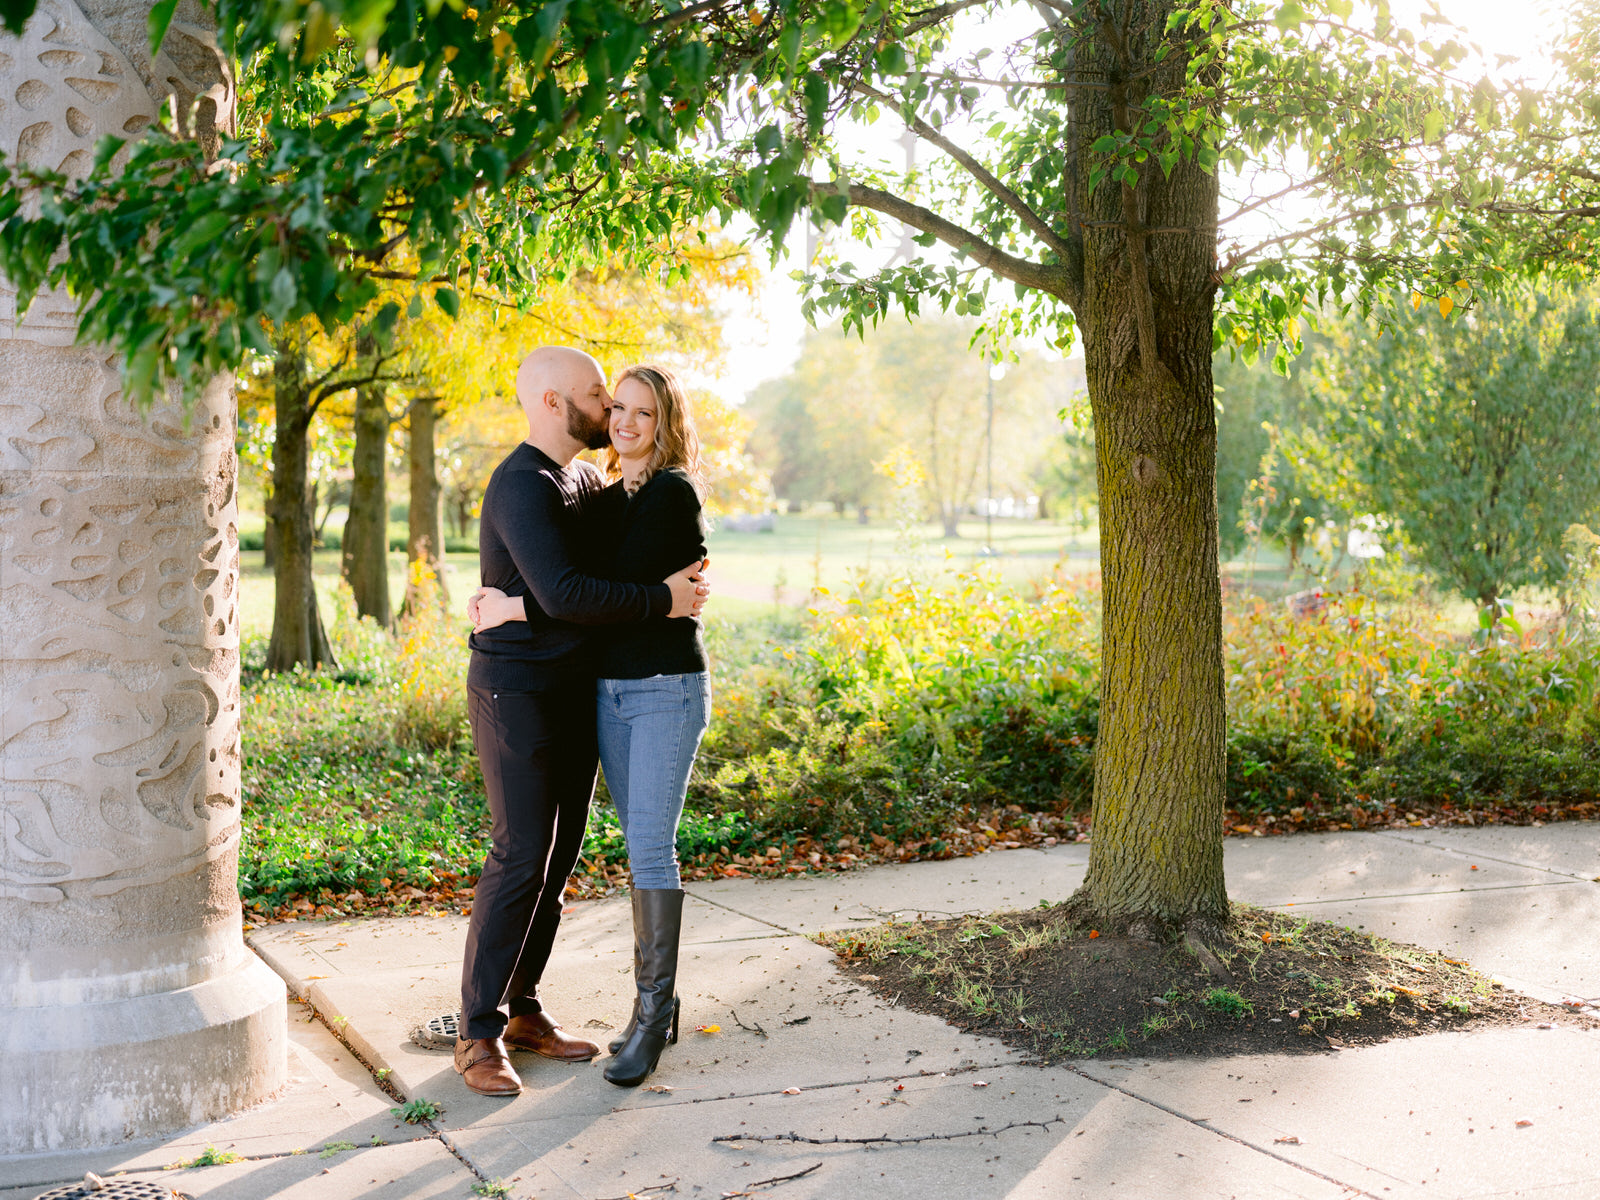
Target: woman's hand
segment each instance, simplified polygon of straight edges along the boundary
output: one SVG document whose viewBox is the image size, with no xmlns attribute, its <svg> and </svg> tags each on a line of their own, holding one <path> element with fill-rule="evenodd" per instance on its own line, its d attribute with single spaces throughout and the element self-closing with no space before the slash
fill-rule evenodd
<svg viewBox="0 0 1600 1200">
<path fill-rule="evenodd" d="M 473 621 L 475 633 L 499 626 L 509 621 L 527 620 L 523 597 L 510 597 L 500 589 L 491 587 L 481 587 L 468 598 L 468 617 Z"/>
</svg>

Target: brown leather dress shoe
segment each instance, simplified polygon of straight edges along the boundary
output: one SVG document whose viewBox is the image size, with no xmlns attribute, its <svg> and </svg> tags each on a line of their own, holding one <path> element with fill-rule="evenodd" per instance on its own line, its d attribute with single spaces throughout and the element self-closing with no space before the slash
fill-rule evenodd
<svg viewBox="0 0 1600 1200">
<path fill-rule="evenodd" d="M 513 1048 L 531 1051 L 544 1057 L 560 1061 L 572 1062 L 585 1061 L 597 1055 L 600 1049 L 597 1043 L 583 1038 L 574 1037 L 563 1032 L 547 1013 L 542 1012 L 537 1014 L 512 1016 L 504 1033 L 504 1041 Z"/>
<path fill-rule="evenodd" d="M 454 1065 L 469 1090 L 485 1096 L 513 1096 L 521 1093 L 521 1081 L 511 1067 L 507 1050 L 502 1039 L 467 1039 L 458 1037 L 454 1051 Z"/>
</svg>

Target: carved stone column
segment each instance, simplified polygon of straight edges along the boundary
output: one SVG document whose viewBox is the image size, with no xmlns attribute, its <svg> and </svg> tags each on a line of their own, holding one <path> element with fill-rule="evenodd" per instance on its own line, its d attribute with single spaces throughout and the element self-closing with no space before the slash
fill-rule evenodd
<svg viewBox="0 0 1600 1200">
<path fill-rule="evenodd" d="M 287 1077 L 284 985 L 243 945 L 236 883 L 240 809 L 240 716 L 234 399 L 231 380 L 219 378 L 188 408 L 173 402 L 141 414 L 122 399 L 114 355 L 75 345 L 73 305 L 63 294 L 40 296 L 18 328 L 14 293 L 0 279 L 0 1098 L 0 1155 L 100 1144 L 172 1130 L 220 1116 L 269 1097 Z M 76 173 L 87 170 L 100 135 L 137 133 L 173 94 L 179 118 L 209 137 L 232 116 L 232 83 L 196 8 L 184 3 L 160 57 L 151 63 L 145 31 L 148 2 L 44 0 L 20 38 L 0 36 L 0 147 L 7 155 Z"/>
</svg>

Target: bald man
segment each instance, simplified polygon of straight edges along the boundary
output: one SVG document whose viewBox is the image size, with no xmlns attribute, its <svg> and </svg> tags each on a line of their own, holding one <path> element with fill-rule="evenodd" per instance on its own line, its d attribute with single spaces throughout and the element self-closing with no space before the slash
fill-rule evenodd
<svg viewBox="0 0 1600 1200">
<path fill-rule="evenodd" d="M 461 1021 L 454 1062 L 469 1089 L 488 1096 L 515 1096 L 522 1086 L 508 1059 L 508 1045 L 562 1061 L 585 1061 L 599 1052 L 596 1043 L 565 1034 L 539 1001 L 538 987 L 559 924 L 564 886 L 579 853 L 597 772 L 595 681 L 586 646 L 589 626 L 693 615 L 704 601 L 698 561 L 659 584 L 646 586 L 598 579 L 590 570 L 595 553 L 591 509 L 605 483 L 596 468 L 574 456 L 607 445 L 609 399 L 601 366 L 589 355 L 565 347 L 543 347 L 530 353 L 519 366 L 515 388 L 528 420 L 528 437 L 495 469 L 484 494 L 480 524 L 481 583 L 524 598 L 527 619 L 473 633 L 468 681 L 468 714 L 492 814 L 492 848 L 476 886 L 463 965 Z"/>
</svg>

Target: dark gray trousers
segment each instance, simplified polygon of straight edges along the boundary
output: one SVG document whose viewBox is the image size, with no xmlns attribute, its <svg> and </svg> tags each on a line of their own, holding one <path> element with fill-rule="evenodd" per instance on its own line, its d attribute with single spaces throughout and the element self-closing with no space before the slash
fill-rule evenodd
<svg viewBox="0 0 1600 1200">
<path fill-rule="evenodd" d="M 541 1012 L 537 989 L 551 951 L 561 915 L 564 887 L 580 853 L 597 771 L 596 733 L 592 682 L 541 692 L 516 692 L 468 686 L 469 718 L 493 819 L 492 848 L 475 888 L 463 966 L 461 1027 L 464 1038 L 501 1037 L 510 1016 Z"/>
</svg>

